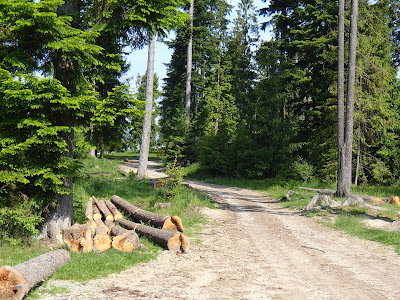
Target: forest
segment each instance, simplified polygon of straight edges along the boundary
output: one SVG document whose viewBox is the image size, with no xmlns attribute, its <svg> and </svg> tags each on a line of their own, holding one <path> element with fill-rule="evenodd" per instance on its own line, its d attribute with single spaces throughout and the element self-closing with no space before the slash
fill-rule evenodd
<svg viewBox="0 0 400 300">
<path fill-rule="evenodd" d="M 158 151 L 163 161 L 186 166 L 196 163 L 213 175 L 259 179 L 266 178 L 297 179 L 305 181 L 315 178 L 324 182 L 335 182 L 338 178 L 338 70 L 339 3 L 335 1 L 309 0 L 301 1 L 273 0 L 256 9 L 252 0 L 241 0 L 235 9 L 227 0 L 153 0 L 149 1 L 113 0 L 0 0 L 0 226 L 11 213 L 18 222 L 29 219 L 26 226 L 36 226 L 44 219 L 41 231 L 51 236 L 60 228 L 71 222 L 73 205 L 72 189 L 75 176 L 92 150 L 97 150 L 99 159 L 107 152 L 136 149 L 141 142 L 143 121 L 149 110 L 145 108 L 151 75 L 141 77 L 136 93 L 121 80 L 130 67 L 126 61 L 127 50 L 147 47 L 152 39 L 162 40 L 171 31 L 176 36 L 167 46 L 174 51 L 167 67 L 167 76 L 160 84 L 155 74 L 152 98 L 160 98 L 153 104 L 152 149 Z M 354 123 L 350 158 L 352 185 L 397 185 L 400 174 L 400 88 L 398 74 L 400 59 L 400 33 L 399 20 L 400 4 L 399 0 L 357 1 L 344 1 L 344 69 L 350 68 L 349 56 L 351 5 L 358 2 L 357 40 L 354 82 Z M 260 31 L 267 27 L 273 28 L 273 38 L 269 41 L 260 40 Z M 271 21 L 259 24 L 258 16 L 269 16 Z"/>
</svg>

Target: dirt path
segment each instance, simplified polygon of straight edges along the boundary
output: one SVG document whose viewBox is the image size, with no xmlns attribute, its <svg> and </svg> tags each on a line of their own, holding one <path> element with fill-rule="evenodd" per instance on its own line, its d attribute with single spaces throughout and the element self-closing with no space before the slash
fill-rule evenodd
<svg viewBox="0 0 400 300">
<path fill-rule="evenodd" d="M 188 253 L 179 255 L 163 250 L 157 259 L 146 264 L 141 264 L 118 274 L 114 274 L 102 279 L 89 281 L 86 285 L 50 280 L 47 285 L 66 286 L 70 293 L 52 296 L 44 296 L 40 299 L 229 299 L 233 300 L 240 299 L 400 299 L 400 257 L 389 247 L 385 247 L 373 242 L 360 240 L 330 229 L 318 224 L 313 220 L 284 209 L 272 199 L 254 191 L 195 182 L 185 182 L 192 187 L 214 195 L 221 209 L 201 209 L 209 221 L 196 239 L 191 239 L 191 247 Z"/>
</svg>

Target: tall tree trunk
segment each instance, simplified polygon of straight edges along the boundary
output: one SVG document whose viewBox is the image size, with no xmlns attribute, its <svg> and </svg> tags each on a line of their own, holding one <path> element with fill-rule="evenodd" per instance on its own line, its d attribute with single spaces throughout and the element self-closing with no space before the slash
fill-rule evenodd
<svg viewBox="0 0 400 300">
<path fill-rule="evenodd" d="M 187 71 L 186 84 L 185 105 L 185 113 L 186 123 L 188 127 L 190 123 L 190 117 L 191 95 L 191 86 L 192 66 L 192 62 L 193 40 L 193 16 L 194 4 L 194 0 L 191 0 L 190 3 L 189 16 L 190 14 L 190 34 L 187 51 Z"/>
<path fill-rule="evenodd" d="M 41 227 L 39 237 L 48 237 L 53 244 L 62 244 L 62 230 L 65 228 L 70 227 L 73 222 L 73 196 L 72 192 L 73 188 L 73 180 L 71 175 L 64 184 L 71 192 L 68 194 L 57 194 L 58 205 L 45 216 L 45 220 Z M 62 50 L 60 50 L 55 54 L 54 69 L 54 77 L 58 79 L 64 87 L 66 87 L 73 97 L 76 93 L 77 89 L 77 79 L 75 75 L 76 63 L 73 59 L 62 55 Z M 63 5 L 58 8 L 57 13 L 59 15 L 72 15 L 73 17 L 72 26 L 77 27 L 79 26 L 79 20 L 77 16 L 80 10 L 80 1 L 76 0 L 65 0 Z M 71 128 L 70 132 L 63 134 L 63 137 L 66 142 L 67 148 L 66 156 L 72 158 L 73 156 L 73 148 L 74 134 L 72 118 L 66 115 L 63 123 Z"/>
<path fill-rule="evenodd" d="M 139 160 L 138 167 L 138 171 L 137 175 L 140 179 L 147 175 L 147 167 L 149 151 L 150 143 L 151 126 L 152 116 L 153 97 L 154 65 L 156 35 L 154 33 L 150 39 L 148 54 L 147 74 L 145 108 L 145 113 L 143 121 L 143 125 L 141 143 Z"/>
<path fill-rule="evenodd" d="M 345 0 L 339 0 L 338 23 L 338 72 L 337 95 L 337 133 L 338 155 L 337 178 L 337 196 L 344 196 L 344 189 L 343 191 L 344 184 L 343 180 L 344 162 L 344 125 L 345 121 L 344 116 L 344 42 L 345 30 L 344 26 L 345 20 L 344 21 L 345 7 Z"/>
<path fill-rule="evenodd" d="M 346 113 L 345 136 L 344 153 L 345 151 L 345 165 L 343 174 L 344 194 L 347 195 L 351 194 L 352 172 L 352 155 L 353 133 L 354 119 L 355 85 L 356 59 L 357 33 L 358 11 L 358 0 L 352 0 L 351 5 L 350 39 L 349 44 L 349 59 L 348 82 L 346 104 Z"/>
</svg>

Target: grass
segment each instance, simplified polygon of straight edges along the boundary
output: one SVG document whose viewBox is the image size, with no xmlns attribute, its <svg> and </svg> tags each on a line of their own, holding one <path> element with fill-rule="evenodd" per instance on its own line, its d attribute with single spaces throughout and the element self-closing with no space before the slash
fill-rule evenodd
<svg viewBox="0 0 400 300">
<path fill-rule="evenodd" d="M 122 252 L 112 249 L 103 254 L 95 252 L 85 253 L 75 253 L 71 252 L 71 261 L 56 271 L 56 272 L 51 278 L 61 280 L 72 280 L 80 282 L 85 282 L 88 280 L 104 277 L 112 273 L 117 273 L 127 268 L 141 262 L 147 262 L 150 260 L 155 258 L 160 248 L 146 239 L 141 239 L 143 246 L 141 250 L 130 253 Z"/>
<path fill-rule="evenodd" d="M 339 215 L 334 223 L 323 223 L 326 225 L 337 230 L 340 230 L 354 236 L 364 239 L 378 242 L 385 245 L 394 246 L 396 252 L 400 255 L 400 232 L 396 231 L 392 232 L 385 231 L 383 230 L 366 228 L 364 224 L 363 225 L 361 221 L 367 217 L 349 215 L 345 213 Z"/>
</svg>

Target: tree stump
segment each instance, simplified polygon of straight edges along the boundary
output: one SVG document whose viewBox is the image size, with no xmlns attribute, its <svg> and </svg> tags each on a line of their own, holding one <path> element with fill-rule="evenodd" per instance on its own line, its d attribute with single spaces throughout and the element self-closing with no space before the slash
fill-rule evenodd
<svg viewBox="0 0 400 300">
<path fill-rule="evenodd" d="M 125 211 L 129 212 L 133 220 L 137 222 L 142 222 L 150 225 L 156 227 L 161 228 L 165 230 L 174 231 L 176 230 L 182 232 L 184 231 L 183 225 L 180 217 L 176 216 L 168 216 L 162 215 L 144 210 L 136 206 L 116 195 L 111 196 L 111 202 L 115 204 L 118 207 L 125 210 Z"/>
<path fill-rule="evenodd" d="M 81 249 L 85 253 L 92 251 L 93 247 L 93 236 L 91 227 L 87 225 L 78 224 L 74 224 L 74 225 L 63 230 L 63 242 L 67 245 L 69 250 L 75 252 L 80 252 Z"/>
<path fill-rule="evenodd" d="M 174 232 L 160 229 L 132 222 L 122 218 L 117 221 L 127 228 L 137 231 L 139 235 L 146 236 L 154 242 L 159 245 L 165 249 L 176 252 L 182 253 L 186 251 L 188 247 L 188 240 L 186 236 L 182 233 L 176 231 Z"/>
<path fill-rule="evenodd" d="M 64 249 L 59 249 L 41 255 L 17 265 L 15 267 L 5 266 L 0 267 L 0 299 L 22 299 L 31 289 L 39 284 L 49 277 L 59 268 L 65 264 L 70 260 L 70 253 Z"/>
</svg>

